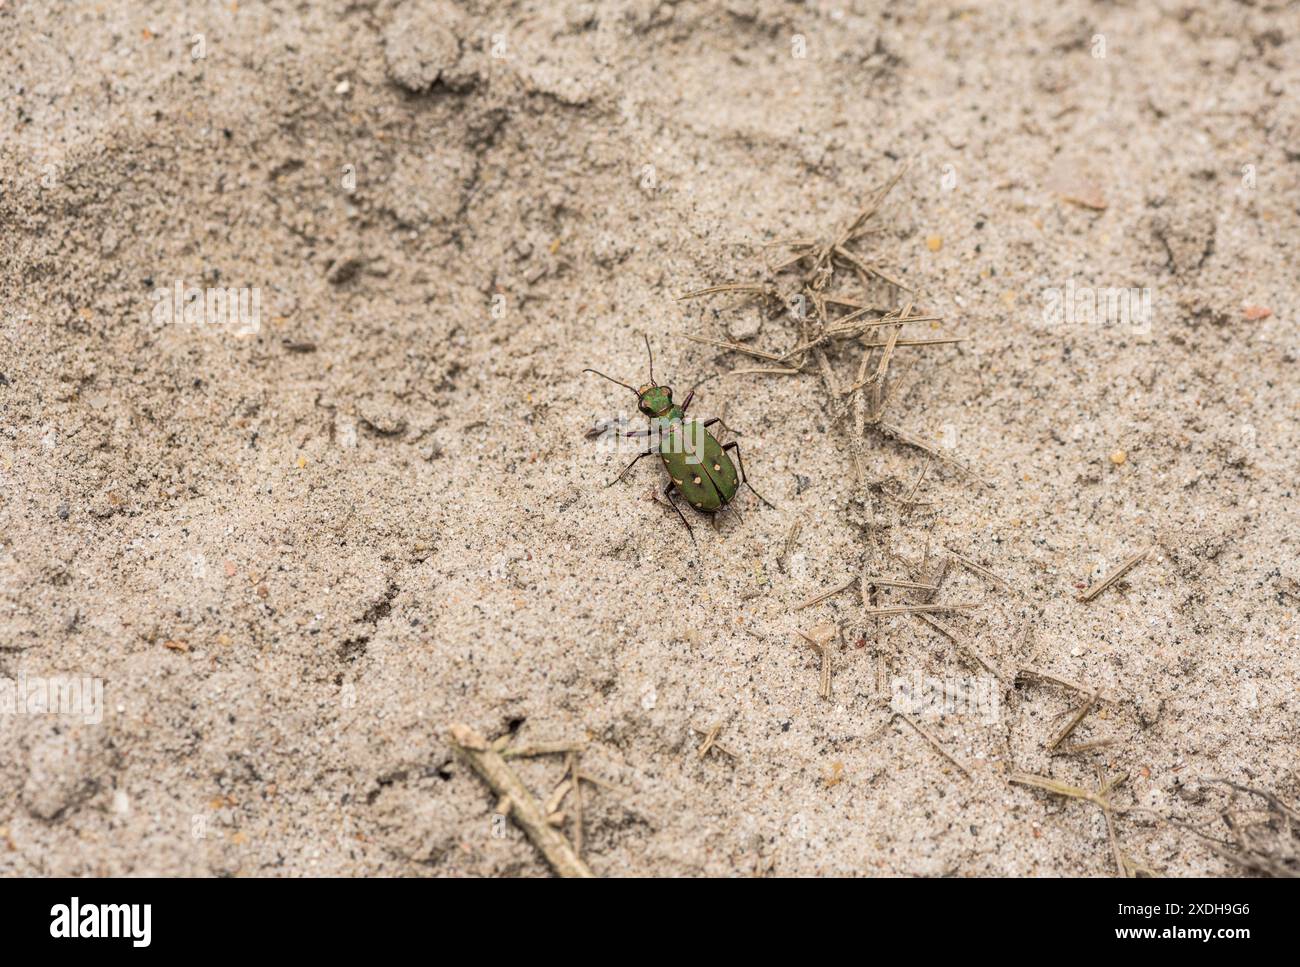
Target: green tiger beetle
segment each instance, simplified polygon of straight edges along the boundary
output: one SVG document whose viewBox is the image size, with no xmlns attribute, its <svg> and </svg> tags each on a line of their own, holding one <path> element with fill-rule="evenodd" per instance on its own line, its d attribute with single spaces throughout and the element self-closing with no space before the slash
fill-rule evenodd
<svg viewBox="0 0 1300 967">
<path fill-rule="evenodd" d="M 693 530 L 674 499 L 674 490 L 699 512 L 713 515 L 734 499 L 742 482 L 766 506 L 775 509 L 748 481 L 737 440 L 722 445 L 707 428 L 720 423 L 724 429 L 731 430 L 720 417 L 702 420 L 686 420 L 685 415 L 698 387 L 710 377 L 695 384 L 680 405 L 674 403 L 672 387 L 656 383 L 653 371 L 653 357 L 649 341 L 645 335 L 651 381 L 638 389 L 593 369 L 582 370 L 609 380 L 633 392 L 638 398 L 638 410 L 650 420 L 649 429 L 626 432 L 626 437 L 650 437 L 651 446 L 636 456 L 608 486 L 621 480 L 641 458 L 658 452 L 671 478 L 662 491 L 694 540 Z M 593 439 L 606 431 L 608 424 L 598 425 L 586 434 Z M 739 474 L 729 455 L 734 450 Z"/>
</svg>

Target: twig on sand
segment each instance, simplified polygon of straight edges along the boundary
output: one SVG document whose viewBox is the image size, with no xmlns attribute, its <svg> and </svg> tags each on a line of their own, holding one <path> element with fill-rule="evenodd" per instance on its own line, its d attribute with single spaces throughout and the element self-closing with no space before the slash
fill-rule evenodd
<svg viewBox="0 0 1300 967">
<path fill-rule="evenodd" d="M 969 780 L 971 776 L 969 769 L 943 748 L 942 744 L 930 733 L 905 713 L 896 711 L 895 715 L 905 721 L 935 749 L 939 754 L 950 762 Z"/>
<path fill-rule="evenodd" d="M 839 632 L 838 625 L 832 622 L 825 622 L 815 626 L 808 632 L 796 631 L 820 656 L 819 694 L 822 699 L 829 700 L 831 696 L 832 662 L 831 642 L 836 638 Z"/>
<path fill-rule="evenodd" d="M 1115 830 L 1112 812 L 1114 807 L 1109 798 L 1109 792 L 1127 780 L 1127 773 L 1123 773 L 1104 783 L 1099 780 L 1098 790 L 1092 791 L 1070 785 L 1051 778 L 1025 773 L 1017 773 L 1008 778 L 1010 782 L 1035 788 L 1061 796 L 1091 802 L 1101 809 L 1106 822 L 1109 839 L 1118 873 L 1123 877 L 1131 878 L 1139 867 L 1121 852 Z"/>
<path fill-rule="evenodd" d="M 1056 750 L 1065 739 L 1069 737 L 1097 703 L 1098 695 L 1094 691 L 1078 709 L 1064 728 L 1046 747 L 1049 752 Z"/>
<path fill-rule="evenodd" d="M 790 611 L 797 611 L 810 607 L 851 587 L 857 579 L 856 575 L 847 578 L 837 585 L 799 603 L 792 607 Z"/>
<path fill-rule="evenodd" d="M 891 587 L 931 591 L 938 590 L 938 586 L 933 584 L 911 581 L 882 578 L 875 576 L 864 576 L 862 580 L 878 587 Z"/>
<path fill-rule="evenodd" d="M 879 617 L 912 614 L 939 613 L 972 610 L 979 606 L 973 603 L 955 603 L 951 604 L 913 604 L 866 609 L 866 615 Z"/>
<path fill-rule="evenodd" d="M 687 292 L 678 297 L 678 301 L 683 301 L 707 295 L 728 292 L 768 293 L 772 290 L 768 284 L 760 282 L 749 283 L 743 282 L 733 282 L 710 286 Z"/>
<path fill-rule="evenodd" d="M 966 340 L 961 337 L 937 337 L 933 338 L 905 339 L 896 339 L 892 345 L 900 348 L 905 347 L 918 347 L 960 344 Z M 860 343 L 861 347 L 867 349 L 880 349 L 891 348 L 889 342 L 873 342 L 871 343 Z M 874 376 L 866 383 L 853 385 L 845 392 L 851 392 L 874 381 Z"/>
<path fill-rule="evenodd" d="M 915 615 L 953 642 L 963 652 L 997 679 L 1005 684 L 1005 678 L 995 665 L 978 650 L 963 636 L 948 625 L 927 613 L 920 612 Z"/>
<path fill-rule="evenodd" d="M 1297 858 L 1297 844 L 1300 840 L 1300 811 L 1269 791 L 1223 779 L 1210 779 L 1213 783 L 1225 785 L 1233 790 L 1232 797 L 1234 805 L 1239 793 L 1259 797 L 1267 804 L 1266 818 L 1261 821 L 1252 821 L 1229 807 L 1221 810 L 1220 817 L 1228 829 L 1230 839 L 1221 840 L 1193 827 L 1187 827 L 1205 840 L 1212 851 L 1248 871 L 1271 877 L 1300 877 L 1300 862 Z"/>
<path fill-rule="evenodd" d="M 1095 695 L 1098 701 L 1109 704 L 1113 703 L 1113 699 L 1099 690 L 1088 688 L 1081 684 L 1032 666 L 1022 666 L 1017 669 L 1015 677 L 1016 682 L 1023 681 L 1052 684 L 1077 693 L 1083 696 Z"/>
<path fill-rule="evenodd" d="M 778 558 L 778 566 L 783 573 L 789 558 L 795 547 L 803 525 L 803 518 L 796 518 L 791 527 L 788 533 L 781 553 Z"/>
<path fill-rule="evenodd" d="M 1080 743 L 1055 749 L 1051 754 L 1058 757 L 1081 755 L 1089 752 L 1111 747 L 1115 744 L 1115 740 L 1110 738 Z"/>
<path fill-rule="evenodd" d="M 772 362 L 780 362 L 784 357 L 780 354 L 759 350 L 736 343 L 688 334 L 684 337 L 691 341 L 752 356 L 756 358 Z"/>
<path fill-rule="evenodd" d="M 944 549 L 949 556 L 974 573 L 985 578 L 996 585 L 1006 590 L 1011 590 L 1010 584 L 990 570 L 971 559 L 959 554 L 946 547 Z"/>
<path fill-rule="evenodd" d="M 704 740 L 697 750 L 698 759 L 704 759 L 710 751 L 716 750 L 734 759 L 738 758 L 738 754 L 716 741 L 723 728 L 724 722 L 717 722 L 706 731 L 695 729 L 695 731 L 700 732 L 704 735 Z"/>
<path fill-rule="evenodd" d="M 902 428 L 886 422 L 881 422 L 877 424 L 879 430 L 887 436 L 926 452 L 937 459 L 962 471 L 986 486 L 993 487 L 992 481 L 982 476 L 972 467 L 950 455 L 943 452 L 917 436 Z"/>
<path fill-rule="evenodd" d="M 1082 602 L 1087 602 L 1091 601 L 1116 582 L 1150 554 L 1151 548 L 1148 548 L 1132 556 L 1126 560 L 1106 576 L 1086 590 L 1077 599 Z"/>
<path fill-rule="evenodd" d="M 906 493 L 903 502 L 909 504 L 913 502 L 913 497 L 927 476 L 933 462 L 933 457 L 927 454 L 927 460 L 917 478 Z"/>
<path fill-rule="evenodd" d="M 585 743 L 557 741 L 558 742 L 543 742 L 513 747 L 508 746 L 499 750 L 504 759 L 536 757 L 554 754 L 564 754 L 580 752 L 585 748 Z"/>
<path fill-rule="evenodd" d="M 583 804 L 581 784 L 581 776 L 578 770 L 578 759 L 575 753 L 569 753 L 566 758 L 566 763 L 571 780 L 574 805 L 574 820 L 573 849 L 580 862 L 583 843 Z"/>
<path fill-rule="evenodd" d="M 544 810 L 498 752 L 492 749 L 483 737 L 469 726 L 457 723 L 449 727 L 453 747 L 497 796 L 509 815 L 543 856 L 554 872 L 560 877 L 590 878 L 595 876 L 562 833 L 551 826 Z"/>
<path fill-rule="evenodd" d="M 748 375 L 785 375 L 790 376 L 801 375 L 803 371 L 798 369 L 754 367 L 752 368 L 743 368 L 731 370 L 723 375 L 727 376 Z"/>
<path fill-rule="evenodd" d="M 555 788 L 545 802 L 543 807 L 549 822 L 559 809 L 572 787 L 572 780 L 566 776 Z"/>
</svg>

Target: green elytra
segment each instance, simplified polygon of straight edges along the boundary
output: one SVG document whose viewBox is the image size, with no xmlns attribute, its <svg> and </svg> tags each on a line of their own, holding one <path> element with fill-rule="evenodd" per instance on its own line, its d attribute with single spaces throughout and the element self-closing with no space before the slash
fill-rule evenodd
<svg viewBox="0 0 1300 967">
<path fill-rule="evenodd" d="M 650 419 L 652 428 L 641 431 L 628 431 L 627 436 L 650 436 L 658 430 L 658 444 L 638 454 L 610 484 L 617 482 L 643 457 L 658 452 L 670 478 L 663 492 L 694 540 L 693 530 L 673 498 L 674 490 L 699 512 L 713 514 L 733 501 L 742 482 L 767 506 L 773 506 L 749 484 L 737 440 L 723 446 L 708 428 L 719 423 L 729 429 L 721 419 L 688 420 L 685 414 L 700 383 L 691 389 L 680 405 L 674 403 L 672 387 L 656 383 L 653 372 L 653 359 L 647 335 L 645 339 L 650 362 L 650 382 L 638 389 L 593 369 L 583 370 L 613 381 L 637 394 L 639 411 Z M 598 427 L 587 436 L 599 435 L 602 429 Z M 734 450 L 736 463 L 729 456 Z"/>
</svg>

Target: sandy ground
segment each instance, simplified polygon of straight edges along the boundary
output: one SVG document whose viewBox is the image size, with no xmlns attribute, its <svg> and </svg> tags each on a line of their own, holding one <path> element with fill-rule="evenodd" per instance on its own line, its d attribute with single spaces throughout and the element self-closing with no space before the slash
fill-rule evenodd
<svg viewBox="0 0 1300 967">
<path fill-rule="evenodd" d="M 1235 868 L 1169 820 L 1208 822 L 1225 801 L 1219 776 L 1296 796 L 1298 630 L 1296 237 L 1300 237 L 1300 12 L 1261 2 L 727 3 L 6 3 L 0 4 L 4 105 L 0 182 L 0 680 L 84 675 L 103 686 L 102 720 L 0 703 L 0 871 L 6 874 L 333 875 L 545 875 L 548 868 L 447 744 L 452 721 L 522 743 L 584 739 L 582 800 L 583 855 L 599 875 L 1114 875 L 1114 853 L 1100 809 L 1008 781 L 1024 772 L 1090 788 L 1128 774 L 1111 793 L 1124 861 L 1169 875 L 1228 874 Z M 733 339 L 778 354 L 798 342 L 792 320 L 730 296 L 680 302 L 690 288 L 759 275 L 764 239 L 830 236 L 909 161 L 859 249 L 913 292 L 917 311 L 944 318 L 907 334 L 963 343 L 895 350 L 886 419 L 974 471 L 936 460 L 906 506 L 927 454 L 867 426 L 859 482 L 841 404 L 831 401 L 812 356 L 802 376 L 730 375 L 704 385 L 692 412 L 725 416 L 772 511 L 744 493 L 716 531 L 693 515 L 695 543 L 657 494 L 665 475 L 651 459 L 605 489 L 625 459 L 583 438 L 595 418 L 633 410 L 631 394 L 580 370 L 645 381 L 644 331 L 654 339 L 657 375 L 681 389 L 707 374 L 764 364 L 686 338 Z M 916 616 L 867 617 L 858 587 L 796 612 L 794 604 L 859 574 L 945 579 L 934 600 L 978 605 L 940 619 L 964 637 L 960 649 Z M 190 323 L 157 315 L 176 285 L 258 290 L 256 326 Z M 1049 317 L 1050 291 L 1149 289 L 1151 313 L 1139 320 Z M 1028 665 L 1102 694 L 1063 746 L 1112 743 L 1062 757 L 1047 750 L 1083 699 L 1017 672 Z M 901 683 L 952 686 L 945 711 L 911 709 L 943 754 L 895 712 Z M 833 621 L 831 699 L 819 697 L 819 658 L 796 633 Z M 516 760 L 538 799 L 561 782 L 563 759 Z M 1087 604 L 1079 591 L 1147 547 L 1148 558 Z M 841 387 L 855 380 L 863 350 L 849 341 L 828 357 Z M 880 588 L 873 607 L 916 602 L 916 590 Z M 991 570 L 1004 584 L 943 561 L 951 550 Z M 715 723 L 726 751 L 694 752 Z"/>
</svg>

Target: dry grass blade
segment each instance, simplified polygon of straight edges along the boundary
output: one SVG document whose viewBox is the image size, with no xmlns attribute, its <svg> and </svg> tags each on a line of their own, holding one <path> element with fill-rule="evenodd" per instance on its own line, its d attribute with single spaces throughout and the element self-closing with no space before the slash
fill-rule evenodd
<svg viewBox="0 0 1300 967">
<path fill-rule="evenodd" d="M 707 295 L 731 292 L 754 292 L 767 294 L 772 292 L 772 287 L 767 283 L 752 283 L 735 282 L 720 284 L 706 287 L 688 292 L 678 297 L 678 302 Z"/>
<path fill-rule="evenodd" d="M 913 446 L 931 455 L 942 462 L 954 467 L 974 478 L 986 486 L 993 487 L 992 482 L 982 476 L 970 466 L 955 458 L 941 451 L 915 435 L 893 424 L 882 422 L 877 425 L 883 433 L 906 444 Z"/>
<path fill-rule="evenodd" d="M 881 312 L 877 307 L 865 307 L 840 318 L 826 330 L 826 335 L 841 338 L 861 335 L 869 330 L 894 325 L 921 322 L 942 322 L 945 317 L 928 315 L 914 316 L 889 313 L 880 318 L 861 322 L 857 321 L 861 316 L 870 311 Z"/>
<path fill-rule="evenodd" d="M 517 758 L 536 757 L 555 754 L 563 754 L 581 752 L 586 747 L 584 742 L 542 742 L 514 747 L 506 747 L 500 750 L 502 757 L 506 759 Z"/>
<path fill-rule="evenodd" d="M 862 580 L 879 587 L 891 587 L 931 591 L 938 590 L 938 585 L 912 581 L 889 579 L 872 576 L 866 576 Z"/>
<path fill-rule="evenodd" d="M 733 759 L 738 758 L 738 754 L 717 740 L 724 727 L 724 722 L 719 722 L 705 730 L 692 727 L 692 730 L 704 736 L 704 740 L 697 750 L 697 757 L 702 760 L 710 751 L 717 751 Z"/>
<path fill-rule="evenodd" d="M 1100 782 L 1097 791 L 1088 790 L 1047 777 L 1025 773 L 1017 773 L 1009 777 L 1010 782 L 1035 788 L 1061 796 L 1090 802 L 1102 810 L 1117 871 L 1121 877 L 1130 878 L 1139 867 L 1126 858 L 1120 849 L 1113 817 L 1113 807 L 1109 799 L 1109 793 L 1127 780 L 1127 773 L 1121 773 L 1105 783 Z"/>
<path fill-rule="evenodd" d="M 722 723 L 717 723 L 711 727 L 705 735 L 704 740 L 697 750 L 697 757 L 702 760 L 708 753 L 713 746 L 722 728 Z"/>
<path fill-rule="evenodd" d="M 911 503 L 915 494 L 927 476 L 933 462 L 933 458 L 929 457 L 916 480 L 909 489 L 904 499 L 904 503 Z"/>
<path fill-rule="evenodd" d="M 1005 683 L 1005 678 L 995 665 L 980 652 L 963 636 L 954 629 L 927 613 L 916 613 L 917 617 L 951 640 L 955 645 L 973 661 L 1000 681 Z"/>
<path fill-rule="evenodd" d="M 795 547 L 803 525 L 802 518 L 797 518 L 793 523 L 788 533 L 781 553 L 778 558 L 778 568 L 784 573 L 789 558 Z"/>
<path fill-rule="evenodd" d="M 909 716 L 902 712 L 895 712 L 896 715 L 907 723 L 933 747 L 941 756 L 953 764 L 968 780 L 972 777 L 966 766 L 949 753 L 935 737 Z"/>
<path fill-rule="evenodd" d="M 1089 688 L 1077 682 L 1032 666 L 1021 666 L 1016 670 L 1015 680 L 1018 684 L 1021 681 L 1050 684 L 1075 692 L 1082 696 L 1088 696 L 1095 695 L 1098 700 L 1104 703 L 1113 704 L 1114 700 L 1105 693 L 1098 690 Z"/>
<path fill-rule="evenodd" d="M 974 561 L 945 547 L 945 552 L 956 561 L 974 573 L 987 579 L 996 585 L 1006 590 L 1011 590 L 1010 584 L 990 570 Z"/>
<path fill-rule="evenodd" d="M 831 698 L 832 656 L 831 644 L 839 633 L 838 625 L 832 622 L 824 622 L 815 626 L 807 632 L 796 631 L 820 656 L 819 696 L 826 701 Z"/>
<path fill-rule="evenodd" d="M 1096 704 L 1098 697 L 1095 691 L 1079 708 L 1065 727 L 1046 747 L 1049 752 L 1055 750 L 1064 740 L 1070 736 Z"/>
<path fill-rule="evenodd" d="M 867 609 L 866 614 L 870 616 L 889 616 L 914 614 L 940 613 L 973 610 L 979 606 L 974 603 L 956 603 L 952 604 L 915 604 L 883 607 Z"/>
<path fill-rule="evenodd" d="M 688 334 L 686 338 L 691 341 L 724 349 L 748 355 L 771 362 L 780 362 L 783 357 L 779 354 L 758 350 L 735 343 Z"/>
<path fill-rule="evenodd" d="M 791 611 L 798 611 L 810 607 L 851 587 L 857 579 L 856 576 L 850 576 L 840 583 L 792 607 Z"/>
<path fill-rule="evenodd" d="M 1009 782 L 1041 789 L 1062 796 L 1079 799 L 1100 804 L 1094 792 L 1047 777 L 1024 773 L 1017 773 L 1009 777 Z"/>
<path fill-rule="evenodd" d="M 1129 571 L 1149 555 L 1151 547 L 1129 558 L 1107 575 L 1082 593 L 1078 599 L 1082 602 L 1089 602 L 1095 598 L 1125 575 Z"/>
<path fill-rule="evenodd" d="M 959 337 L 938 337 L 934 338 L 897 339 L 893 342 L 893 346 L 898 348 L 911 347 L 918 347 L 961 344 L 966 339 Z M 891 345 L 889 342 L 860 343 L 863 348 L 872 349 L 889 349 Z"/>
<path fill-rule="evenodd" d="M 1262 818 L 1250 819 L 1231 809 L 1223 809 L 1218 817 L 1228 829 L 1229 840 L 1219 840 L 1193 827 L 1189 827 L 1206 841 L 1213 851 L 1243 869 L 1266 877 L 1285 878 L 1300 878 L 1300 812 L 1273 793 L 1266 790 L 1221 779 L 1209 781 L 1232 788 L 1234 803 L 1238 793 L 1262 799 L 1267 807 Z"/>
<path fill-rule="evenodd" d="M 1058 748 L 1051 753 L 1054 757 L 1065 757 L 1085 754 L 1090 752 L 1112 747 L 1115 743 L 1114 739 L 1107 738 L 1088 742 L 1074 744 L 1063 748 Z"/>
</svg>

